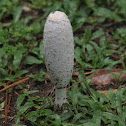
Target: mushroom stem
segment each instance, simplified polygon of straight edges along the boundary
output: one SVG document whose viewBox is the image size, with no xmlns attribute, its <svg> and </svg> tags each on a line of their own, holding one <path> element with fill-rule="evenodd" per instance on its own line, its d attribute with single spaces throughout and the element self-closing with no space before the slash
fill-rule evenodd
<svg viewBox="0 0 126 126">
<path fill-rule="evenodd" d="M 55 106 L 57 106 L 59 108 L 63 107 L 62 106 L 62 104 L 67 103 L 67 98 L 66 94 L 67 94 L 66 88 L 59 88 L 61 89 L 56 88 L 55 91 Z"/>
</svg>

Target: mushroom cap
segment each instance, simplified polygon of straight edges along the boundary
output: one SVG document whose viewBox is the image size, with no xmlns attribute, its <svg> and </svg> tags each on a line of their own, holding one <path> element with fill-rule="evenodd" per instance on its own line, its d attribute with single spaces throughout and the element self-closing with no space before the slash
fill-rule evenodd
<svg viewBox="0 0 126 126">
<path fill-rule="evenodd" d="M 50 13 L 47 19 L 48 20 L 55 21 L 53 22 L 58 22 L 64 20 L 66 20 L 67 16 L 64 12 L 56 11 L 51 13 Z"/>
<path fill-rule="evenodd" d="M 61 88 L 66 87 L 69 82 L 73 72 L 74 60 L 74 48 L 73 33 L 71 24 L 65 13 L 59 11 L 55 11 L 55 12 L 50 13 L 46 21 L 44 29 L 44 47 L 46 66 L 47 70 L 50 76 L 52 82 L 56 87 L 57 88 Z"/>
</svg>

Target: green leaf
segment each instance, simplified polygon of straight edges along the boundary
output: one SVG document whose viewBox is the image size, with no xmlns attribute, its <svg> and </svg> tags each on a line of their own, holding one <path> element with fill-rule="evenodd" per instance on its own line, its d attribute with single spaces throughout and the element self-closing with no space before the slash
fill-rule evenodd
<svg viewBox="0 0 126 126">
<path fill-rule="evenodd" d="M 32 53 L 38 56 L 39 54 L 39 48 L 38 47 L 34 47 L 31 51 L 30 53 Z"/>
<path fill-rule="evenodd" d="M 44 81 L 47 74 L 42 70 L 41 69 L 39 74 L 35 76 L 31 75 L 31 76 L 35 81 L 39 81 L 40 82 Z"/>
<path fill-rule="evenodd" d="M 24 90 L 24 94 L 28 95 L 34 93 L 39 92 L 39 90 L 34 90 L 28 91 Z"/>
<path fill-rule="evenodd" d="M 15 77 L 16 78 L 17 77 L 21 77 L 21 75 L 28 73 L 28 70 L 23 70 L 16 72 Z"/>
<path fill-rule="evenodd" d="M 5 103 L 5 101 L 3 101 L 0 105 L 0 111 L 2 111 L 4 107 Z"/>
<path fill-rule="evenodd" d="M 74 115 L 74 113 L 72 112 L 66 112 L 68 113 L 63 113 L 59 116 L 61 116 L 61 120 L 63 121 L 68 119 Z"/>
<path fill-rule="evenodd" d="M 17 22 L 19 19 L 21 15 L 22 11 L 22 7 L 20 6 L 16 7 L 13 7 L 13 13 L 14 17 L 13 15 L 14 21 L 15 22 Z"/>
<path fill-rule="evenodd" d="M 34 105 L 34 103 L 32 102 L 27 102 L 22 106 L 20 106 L 18 113 L 18 115 L 20 115 L 24 113 L 27 109 L 33 107 Z"/>
<path fill-rule="evenodd" d="M 52 117 L 50 118 L 55 119 L 56 123 L 60 125 L 61 123 L 61 119 L 59 115 L 57 114 L 53 115 L 48 116 L 50 117 Z"/>
<path fill-rule="evenodd" d="M 100 110 L 96 110 L 95 112 L 94 110 L 93 117 L 93 121 L 98 125 L 96 126 L 100 126 L 101 123 L 102 113 Z"/>
<path fill-rule="evenodd" d="M 14 67 L 15 72 L 17 69 L 19 69 L 19 66 L 22 58 L 22 54 L 20 50 L 17 50 L 14 55 L 13 65 Z"/>
<path fill-rule="evenodd" d="M 59 125 L 61 123 L 61 119 L 59 115 L 57 114 L 56 113 L 55 118 L 56 121 Z"/>
<path fill-rule="evenodd" d="M 119 119 L 119 117 L 118 116 L 108 112 L 103 112 L 103 114 L 102 115 L 106 117 L 108 119 L 118 121 Z"/>
<path fill-rule="evenodd" d="M 31 118 L 29 117 L 37 116 L 39 114 L 35 111 L 30 111 L 32 112 L 28 112 L 26 115 L 26 117 Z M 35 121 L 35 120 L 34 119 L 34 121 Z"/>
<path fill-rule="evenodd" d="M 112 10 L 106 9 L 108 8 L 99 7 L 95 13 L 97 16 L 100 16 L 104 18 L 104 19 L 107 18 L 113 19 L 117 21 L 121 21 L 123 19 L 121 17 L 116 14 L 117 13 L 110 11 Z"/>
<path fill-rule="evenodd" d="M 93 39 L 101 37 L 103 34 L 104 36 L 104 31 L 103 30 L 99 30 L 95 32 L 92 34 L 91 40 L 93 40 Z"/>
<path fill-rule="evenodd" d="M 110 102 L 109 101 L 108 97 L 104 94 L 101 93 L 100 96 L 100 104 L 103 105 L 105 101 L 106 102 Z"/>
<path fill-rule="evenodd" d="M 73 25 L 73 30 L 74 32 L 78 29 L 82 27 L 83 23 L 81 22 L 79 23 L 74 26 Z M 84 19 L 84 21 L 85 21 L 85 20 Z"/>
<path fill-rule="evenodd" d="M 109 56 L 114 53 L 118 53 L 117 50 L 114 50 L 110 49 L 112 50 L 108 49 L 106 50 L 104 50 L 105 55 L 108 56 Z"/>
<path fill-rule="evenodd" d="M 97 124 L 89 122 L 85 123 L 81 126 L 99 126 Z"/>
<path fill-rule="evenodd" d="M 115 94 L 113 90 L 111 89 L 109 89 L 108 92 L 109 97 L 112 107 L 115 107 Z"/>
<path fill-rule="evenodd" d="M 42 62 L 42 61 L 32 56 L 27 56 L 23 61 L 24 64 L 31 64 L 29 65 L 34 64 L 41 64 Z"/>
<path fill-rule="evenodd" d="M 81 113 L 77 113 L 74 117 L 72 121 L 72 123 L 75 123 L 79 118 L 83 117 L 83 114 Z"/>
<path fill-rule="evenodd" d="M 122 113 L 122 95 L 123 91 L 121 90 L 121 86 L 120 86 L 117 91 L 116 94 L 116 99 L 115 97 L 116 101 L 117 112 L 120 114 Z"/>
<path fill-rule="evenodd" d="M 19 108 L 21 104 L 24 100 L 26 95 L 22 94 L 18 97 L 16 104 L 17 102 L 17 107 Z"/>
<path fill-rule="evenodd" d="M 80 37 L 74 36 L 74 39 L 75 43 L 78 43 L 76 44 L 82 46 L 82 39 L 78 38 Z"/>
<path fill-rule="evenodd" d="M 75 56 L 74 56 L 77 62 L 80 63 L 80 64 L 83 68 L 85 65 L 85 64 L 82 60 L 81 55 L 83 54 L 82 50 L 78 47 L 76 47 L 75 50 Z"/>
<path fill-rule="evenodd" d="M 78 94 L 77 96 L 78 90 L 78 86 L 76 84 L 73 88 L 72 86 L 71 95 L 71 100 L 73 105 L 75 106 L 77 104 L 78 98 Z"/>
<path fill-rule="evenodd" d="M 40 110 L 40 115 L 43 116 L 51 115 L 52 113 L 53 112 L 49 109 L 42 109 L 44 110 Z"/>
<path fill-rule="evenodd" d="M 41 41 L 39 46 L 40 54 L 40 58 L 44 59 L 44 52 L 43 41 Z"/>
<path fill-rule="evenodd" d="M 91 37 L 91 27 L 89 26 L 86 30 L 83 36 L 83 44 L 86 44 L 90 41 Z"/>
<path fill-rule="evenodd" d="M 86 47 L 89 54 L 89 56 L 93 61 L 95 58 L 95 53 L 93 48 L 92 45 L 88 44 L 87 43 Z"/>
<path fill-rule="evenodd" d="M 102 52 L 100 47 L 94 42 L 91 41 L 91 43 L 97 52 L 97 54 L 101 59 L 103 57 L 102 53 L 100 52 Z"/>
</svg>

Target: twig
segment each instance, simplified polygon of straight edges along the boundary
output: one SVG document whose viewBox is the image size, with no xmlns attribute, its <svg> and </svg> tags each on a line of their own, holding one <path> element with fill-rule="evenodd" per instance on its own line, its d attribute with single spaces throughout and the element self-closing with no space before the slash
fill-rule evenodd
<svg viewBox="0 0 126 126">
<path fill-rule="evenodd" d="M 15 90 L 14 92 L 15 94 L 19 96 L 19 95 Z"/>
<path fill-rule="evenodd" d="M 27 77 L 27 78 L 20 80 L 4 88 L 0 90 L 0 92 L 2 92 L 12 87 L 22 83 L 30 79 L 30 77 Z"/>
<path fill-rule="evenodd" d="M 16 79 L 12 81 L 10 81 L 8 82 L 0 85 L 1 88 L 3 86 L 9 84 L 15 81 L 21 80 L 22 79 L 27 77 L 23 77 L 21 78 Z"/>
<path fill-rule="evenodd" d="M 42 106 L 36 110 L 36 112 L 42 108 L 56 98 L 54 97 Z M 29 119 L 27 117 L 25 120 L 20 123 L 21 124 L 22 124 Z"/>
<path fill-rule="evenodd" d="M 8 101 L 8 90 L 7 88 L 6 93 L 5 106 L 5 126 L 7 125 L 7 120 L 8 110 L 10 103 L 10 98 L 9 100 L 9 104 Z M 10 75 L 11 75 L 13 70 L 13 65 L 9 74 Z M 10 83 L 7 83 L 7 87 L 9 84 Z"/>
</svg>

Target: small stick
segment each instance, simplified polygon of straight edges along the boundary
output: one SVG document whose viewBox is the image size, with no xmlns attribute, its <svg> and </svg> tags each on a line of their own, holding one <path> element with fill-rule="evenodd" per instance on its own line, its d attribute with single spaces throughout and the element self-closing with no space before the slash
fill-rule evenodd
<svg viewBox="0 0 126 126">
<path fill-rule="evenodd" d="M 27 78 L 20 80 L 19 81 L 12 84 L 0 90 L 0 92 L 2 92 L 8 89 L 9 88 L 10 88 L 17 85 L 22 83 L 25 82 L 25 81 L 30 79 L 30 77 L 27 77 Z"/>
</svg>

